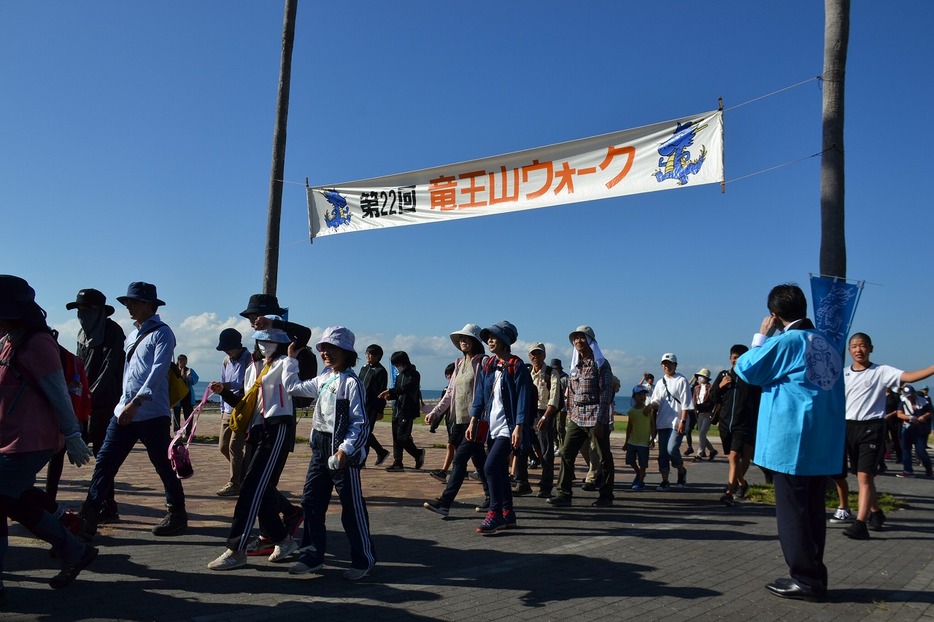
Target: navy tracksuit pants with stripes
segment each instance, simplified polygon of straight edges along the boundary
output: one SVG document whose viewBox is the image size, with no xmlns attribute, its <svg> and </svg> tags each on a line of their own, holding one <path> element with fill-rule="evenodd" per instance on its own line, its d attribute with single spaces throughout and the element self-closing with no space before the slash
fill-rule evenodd
<svg viewBox="0 0 934 622">
<path fill-rule="evenodd" d="M 327 533 L 325 522 L 326 516 L 333 490 L 337 491 L 342 507 L 341 521 L 350 544 L 351 554 L 351 567 L 358 569 L 372 568 L 376 561 L 374 549 L 370 534 L 368 514 L 362 492 L 359 468 L 349 466 L 338 471 L 331 471 L 326 462 L 332 454 L 331 447 L 332 435 L 314 430 L 311 439 L 312 456 L 308 469 L 301 502 L 305 517 L 301 547 L 314 546 L 314 550 L 308 549 L 302 552 L 299 560 L 310 566 L 316 566 L 324 561 Z"/>
<path fill-rule="evenodd" d="M 259 517 L 260 531 L 274 543 L 279 543 L 289 535 L 279 513 L 280 497 L 276 487 L 289 454 L 294 447 L 295 419 L 291 416 L 269 418 L 263 425 L 255 426 L 250 430 L 248 442 L 252 447 L 252 456 L 243 479 L 228 538 L 228 548 L 235 551 L 245 551 L 255 519 Z"/>
</svg>

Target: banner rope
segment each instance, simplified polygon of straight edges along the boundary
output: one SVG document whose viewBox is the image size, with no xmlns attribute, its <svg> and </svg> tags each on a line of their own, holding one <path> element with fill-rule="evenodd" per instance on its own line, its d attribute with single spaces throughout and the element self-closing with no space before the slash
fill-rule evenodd
<svg viewBox="0 0 934 622">
<path fill-rule="evenodd" d="M 724 109 L 724 112 L 738 108 L 761 100 L 808 83 L 815 80 L 822 81 L 822 75 L 818 75 L 802 81 L 782 88 L 775 91 L 749 100 Z"/>
</svg>

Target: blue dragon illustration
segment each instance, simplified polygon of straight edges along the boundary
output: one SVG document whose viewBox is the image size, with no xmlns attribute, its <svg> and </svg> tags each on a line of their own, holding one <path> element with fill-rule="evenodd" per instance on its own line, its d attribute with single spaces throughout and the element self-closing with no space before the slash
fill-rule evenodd
<svg viewBox="0 0 934 622">
<path fill-rule="evenodd" d="M 325 212 L 324 216 L 326 225 L 331 228 L 337 228 L 344 224 L 349 224 L 351 219 L 350 210 L 344 197 L 335 190 L 325 190 L 323 194 L 330 206 Z"/>
<path fill-rule="evenodd" d="M 672 137 L 663 143 L 658 150 L 660 156 L 658 166 L 662 169 L 655 172 L 655 176 L 658 182 L 668 179 L 676 179 L 679 186 L 688 184 L 688 176 L 699 172 L 703 165 L 706 155 L 706 148 L 701 145 L 700 156 L 695 160 L 691 161 L 691 152 L 687 149 L 692 146 L 696 132 L 705 129 L 707 125 L 695 127 L 693 121 L 689 121 L 683 124 L 678 123 Z"/>
</svg>

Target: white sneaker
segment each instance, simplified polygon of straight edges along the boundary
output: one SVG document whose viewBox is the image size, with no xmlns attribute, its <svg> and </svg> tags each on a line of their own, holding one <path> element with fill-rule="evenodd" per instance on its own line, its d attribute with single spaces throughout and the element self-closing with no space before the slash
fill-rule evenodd
<svg viewBox="0 0 934 622">
<path fill-rule="evenodd" d="M 220 571 L 230 570 L 242 567 L 247 564 L 247 556 L 245 552 L 227 549 L 222 555 L 208 564 L 208 569 Z"/>
<path fill-rule="evenodd" d="M 343 574 L 343 578 L 348 580 L 353 581 L 359 580 L 367 576 L 372 569 L 372 565 L 371 567 L 360 569 L 355 568 L 351 568 Z"/>
<path fill-rule="evenodd" d="M 324 566 L 323 562 L 315 566 L 311 566 L 303 562 L 297 562 L 291 566 L 289 570 L 289 574 L 307 574 L 317 572 L 321 570 Z"/>
<path fill-rule="evenodd" d="M 294 552 L 298 549 L 298 545 L 296 542 L 291 536 L 286 536 L 288 537 L 276 545 L 272 554 L 267 558 L 271 562 L 279 562 L 284 561 Z"/>
<path fill-rule="evenodd" d="M 834 524 L 838 524 L 849 523 L 855 519 L 849 510 L 850 509 L 838 508 L 834 514 L 829 520 L 830 523 Z"/>
</svg>

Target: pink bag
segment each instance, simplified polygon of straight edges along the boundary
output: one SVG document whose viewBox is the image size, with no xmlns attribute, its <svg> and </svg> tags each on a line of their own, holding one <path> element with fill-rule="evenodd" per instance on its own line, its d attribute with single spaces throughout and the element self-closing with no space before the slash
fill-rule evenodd
<svg viewBox="0 0 934 622">
<path fill-rule="evenodd" d="M 183 427 L 182 425 L 171 442 L 168 451 L 168 458 L 178 478 L 185 479 L 192 477 L 194 473 L 190 458 L 189 445 L 195 434 L 198 418 L 211 393 L 209 387 L 205 392 L 201 402 L 195 407 Z M 182 437 L 190 424 L 193 426 L 186 442 L 182 442 Z"/>
</svg>

